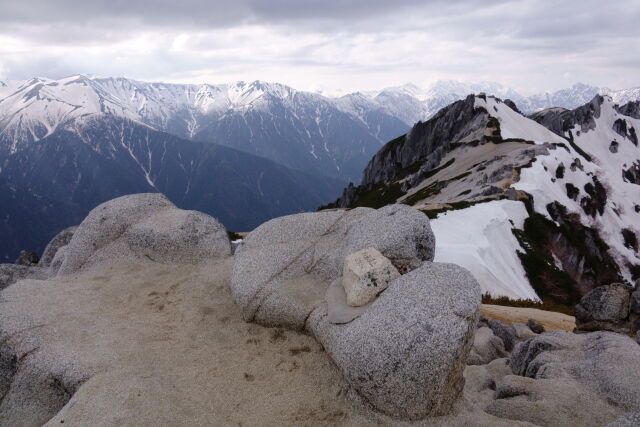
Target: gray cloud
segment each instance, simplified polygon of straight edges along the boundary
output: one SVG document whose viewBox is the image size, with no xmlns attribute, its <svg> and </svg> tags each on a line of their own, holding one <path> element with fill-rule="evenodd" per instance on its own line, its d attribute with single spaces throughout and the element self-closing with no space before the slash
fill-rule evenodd
<svg viewBox="0 0 640 427">
<path fill-rule="evenodd" d="M 185 81 L 259 79 L 282 81 L 304 89 L 317 85 L 347 89 L 364 89 L 413 81 L 420 83 L 439 78 L 470 80 L 494 80 L 528 91 L 558 88 L 579 80 L 598 85 L 640 85 L 637 69 L 640 35 L 640 3 L 634 0 L 622 0 L 606 4 L 593 0 L 559 2 L 547 0 L 492 1 L 408 0 L 391 2 L 384 0 L 239 0 L 235 1 L 101 0 L 4 0 L 0 5 L 0 77 L 22 79 L 37 75 L 56 77 L 76 73 L 125 76 L 150 80 Z"/>
</svg>

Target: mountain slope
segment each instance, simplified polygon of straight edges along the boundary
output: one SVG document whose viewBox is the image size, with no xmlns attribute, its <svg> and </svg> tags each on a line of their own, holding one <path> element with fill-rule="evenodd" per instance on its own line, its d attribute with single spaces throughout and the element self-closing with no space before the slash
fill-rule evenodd
<svg viewBox="0 0 640 427">
<path fill-rule="evenodd" d="M 512 104 L 493 96 L 469 96 L 442 109 L 429 121 L 416 124 L 408 134 L 387 143 L 368 163 L 359 186 L 350 185 L 331 207 L 378 206 L 395 202 L 413 205 L 434 219 L 432 223 L 438 239 L 436 260 L 460 263 L 470 269 L 480 281 L 483 290 L 495 296 L 504 295 L 514 298 L 538 298 L 570 306 L 582 295 L 597 285 L 618 280 L 634 281 L 640 276 L 637 223 L 640 219 L 640 174 L 640 153 L 636 134 L 640 121 L 621 112 L 635 113 L 634 103 L 620 108 L 608 97 L 598 97 L 576 110 L 550 109 L 528 118 L 519 113 Z"/>
<path fill-rule="evenodd" d="M 0 176 L 0 237 L 0 262 L 14 263 L 21 249 L 27 248 L 41 254 L 49 240 L 58 232 L 67 226 L 79 223 L 87 213 L 73 204 L 56 201 L 36 193 L 15 183 L 7 181 L 4 177 Z"/>
<path fill-rule="evenodd" d="M 52 134 L 60 127 L 80 117 L 105 114 L 128 119 L 188 139 L 217 143 L 269 158 L 288 167 L 340 178 L 355 180 L 369 157 L 390 137 L 406 132 L 407 124 L 377 107 L 362 114 L 351 114 L 338 107 L 335 101 L 316 94 L 297 91 L 287 86 L 256 81 L 252 83 L 238 82 L 226 85 L 180 85 L 157 83 L 146 83 L 120 78 L 92 79 L 82 76 L 72 76 L 61 80 L 33 79 L 0 97 L 0 149 L 13 153 Z"/>
<path fill-rule="evenodd" d="M 342 181 L 316 176 L 286 168 L 271 161 L 222 146 L 185 140 L 126 119 L 104 115 L 84 117 L 66 124 L 47 137 L 13 154 L 0 157 L 2 167 L 0 177 L 12 182 L 20 182 L 23 192 L 43 194 L 58 203 L 72 205 L 84 214 L 100 203 L 121 195 L 139 192 L 162 192 L 181 208 L 200 210 L 216 217 L 231 230 L 248 230 L 273 217 L 312 209 L 327 200 L 343 185 Z M 4 256 L 15 253 L 19 248 L 3 241 L 0 253 Z M 13 215 L 7 226 L 17 230 L 25 226 Z M 50 233 L 41 233 L 44 243 Z"/>
</svg>

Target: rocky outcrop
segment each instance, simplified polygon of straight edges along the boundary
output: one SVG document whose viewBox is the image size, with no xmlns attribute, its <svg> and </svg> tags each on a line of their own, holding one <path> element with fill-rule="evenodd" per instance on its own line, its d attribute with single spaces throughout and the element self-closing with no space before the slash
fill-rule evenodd
<svg viewBox="0 0 640 427">
<path fill-rule="evenodd" d="M 615 420 L 628 411 L 637 411 L 640 407 L 640 398 L 637 392 L 640 388 L 640 373 L 634 368 L 640 361 L 640 346 L 624 335 L 607 332 L 600 332 L 585 334 L 575 334 L 563 331 L 554 331 L 542 334 L 516 345 L 508 361 L 513 375 L 505 375 L 496 382 L 496 390 L 493 401 L 488 404 L 485 411 L 498 417 L 530 422 L 539 425 L 604 425 Z"/>
<path fill-rule="evenodd" d="M 146 261 L 166 263 L 186 263 L 195 264 L 205 258 L 214 258 L 231 255 L 231 248 L 226 229 L 215 219 L 198 211 L 185 211 L 177 208 L 164 196 L 158 193 L 142 193 L 117 198 L 98 206 L 90 212 L 75 231 L 68 245 L 57 251 L 52 261 L 52 272 L 59 274 L 69 274 L 104 263 L 125 259 L 129 260 L 140 259 Z"/>
<path fill-rule="evenodd" d="M 311 311 L 324 301 L 326 291 L 330 283 L 341 277 L 344 260 L 351 253 L 370 247 L 374 248 L 387 257 L 400 272 L 406 272 L 417 267 L 425 260 L 433 260 L 435 240 L 427 217 L 413 208 L 402 205 L 391 205 L 381 209 L 360 208 L 348 211 L 327 211 L 286 216 L 269 221 L 251 232 L 235 255 L 235 261 L 230 284 L 234 300 L 241 306 L 244 319 L 269 326 L 284 326 L 294 329 L 302 330 Z M 297 279 L 305 275 L 304 283 Z"/>
<path fill-rule="evenodd" d="M 32 266 L 37 265 L 39 261 L 39 257 L 35 252 L 22 250 L 19 255 L 19 256 L 15 262 L 16 265 Z"/>
<path fill-rule="evenodd" d="M 39 262 L 40 266 L 45 267 L 49 267 L 59 249 L 69 244 L 74 233 L 78 226 L 73 226 L 65 229 L 58 233 L 47 245 Z"/>
<path fill-rule="evenodd" d="M 576 327 L 577 331 L 596 331 L 603 330 L 630 334 L 640 330 L 640 290 L 635 290 L 627 284 L 619 283 L 615 283 L 607 285 L 599 286 L 583 297 L 575 309 Z"/>
<path fill-rule="evenodd" d="M 389 142 L 373 156 L 364 170 L 361 184 L 357 187 L 350 185 L 345 189 L 341 198 L 332 205 L 336 207 L 347 207 L 353 205 L 364 191 L 372 189 L 374 186 L 391 182 L 409 174 L 416 174 L 413 181 L 420 182 L 432 170 L 437 167 L 443 157 L 452 148 L 451 143 L 479 141 L 485 138 L 484 134 L 489 118 L 489 113 L 483 108 L 475 108 L 475 95 L 469 95 L 463 100 L 455 102 L 439 111 L 434 117 L 425 122 L 419 122 L 413 126 L 410 132 Z"/>
<path fill-rule="evenodd" d="M 606 332 L 596 332 L 585 334 L 574 334 L 562 331 L 553 331 L 516 345 L 510 359 L 511 368 L 515 374 L 537 379 L 554 379 L 571 378 L 586 389 L 590 390 L 611 404 L 627 410 L 640 410 L 640 396 L 637 392 L 640 388 L 640 373 L 637 368 L 640 364 L 640 347 L 630 338 L 621 334 Z"/>
<path fill-rule="evenodd" d="M 636 101 L 632 101 L 628 103 L 621 106 L 616 105 L 616 109 L 619 113 L 636 119 L 640 119 L 640 100 Z"/>
<path fill-rule="evenodd" d="M 600 117 L 601 106 L 604 100 L 601 95 L 596 95 L 590 102 L 573 110 L 569 110 L 562 108 L 549 108 L 533 114 L 529 117 L 553 132 L 561 136 L 565 136 L 566 132 L 573 128 L 574 126 L 579 125 L 582 132 L 595 128 L 595 119 Z"/>
<path fill-rule="evenodd" d="M 476 280 L 465 270 L 452 264 L 432 263 L 435 243 L 427 217 L 413 208 L 402 205 L 390 205 L 378 210 L 359 208 L 348 211 L 326 211 L 288 216 L 267 222 L 251 233 L 236 253 L 230 284 L 234 300 L 241 306 L 244 319 L 266 325 L 309 331 L 323 346 L 349 382 L 369 406 L 394 417 L 412 419 L 448 413 L 462 390 L 465 361 L 471 348 L 479 311 L 480 293 Z M 397 278 L 371 303 L 360 307 L 351 307 L 346 302 L 346 293 L 340 285 L 344 261 L 349 255 L 366 248 L 374 248 L 390 261 L 403 275 Z"/>
</svg>

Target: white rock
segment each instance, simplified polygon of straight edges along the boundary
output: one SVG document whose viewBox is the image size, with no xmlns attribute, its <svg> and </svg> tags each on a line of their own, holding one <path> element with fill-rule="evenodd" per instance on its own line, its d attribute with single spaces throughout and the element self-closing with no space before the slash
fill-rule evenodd
<svg viewBox="0 0 640 427">
<path fill-rule="evenodd" d="M 344 261 L 342 283 L 346 293 L 347 299 L 347 303 L 351 306 L 362 306 L 374 300 L 379 293 L 388 287 L 389 283 L 397 278 L 401 275 L 390 260 L 380 253 L 377 249 L 369 247 L 353 253 L 347 256 Z"/>
</svg>

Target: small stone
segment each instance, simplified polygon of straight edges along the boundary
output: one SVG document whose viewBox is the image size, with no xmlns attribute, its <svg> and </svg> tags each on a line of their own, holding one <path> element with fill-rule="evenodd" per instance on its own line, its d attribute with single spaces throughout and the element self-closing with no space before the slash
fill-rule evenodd
<svg viewBox="0 0 640 427">
<path fill-rule="evenodd" d="M 538 336 L 526 325 L 521 323 L 515 322 L 513 322 L 512 325 L 515 331 L 516 335 L 518 341 L 527 340 L 529 339 Z"/>
<path fill-rule="evenodd" d="M 539 334 L 544 332 L 545 331 L 544 326 L 537 321 L 538 320 L 533 319 L 529 318 L 531 319 L 528 319 L 527 325 L 534 333 Z"/>
<path fill-rule="evenodd" d="M 512 326 L 506 325 L 498 320 L 490 319 L 487 323 L 488 326 L 493 332 L 496 336 L 502 339 L 506 351 L 512 351 L 516 341 L 517 337 L 515 328 Z"/>
<path fill-rule="evenodd" d="M 347 256 L 344 261 L 342 283 L 346 293 L 347 299 L 347 303 L 351 306 L 362 306 L 374 300 L 380 292 L 387 288 L 390 283 L 401 275 L 388 258 L 384 257 L 377 249 L 370 247 L 353 253 Z"/>
<path fill-rule="evenodd" d="M 38 264 L 39 260 L 39 259 L 38 255 L 34 252 L 22 250 L 19 255 L 19 256 L 15 262 L 15 264 L 20 265 L 30 266 Z"/>
</svg>

